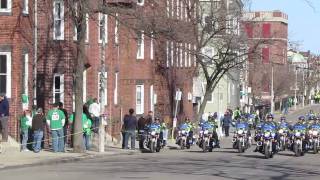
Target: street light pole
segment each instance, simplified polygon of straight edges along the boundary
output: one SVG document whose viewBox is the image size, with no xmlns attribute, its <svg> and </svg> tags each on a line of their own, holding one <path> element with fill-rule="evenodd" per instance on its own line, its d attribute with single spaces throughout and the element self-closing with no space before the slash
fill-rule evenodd
<svg viewBox="0 0 320 180">
<path fill-rule="evenodd" d="M 295 86 L 295 90 L 294 88 L 295 92 L 294 104 L 294 108 L 296 111 L 297 107 L 297 87 L 298 89 L 297 84 L 297 67 L 295 67 L 296 73 L 296 77 Z"/>
<path fill-rule="evenodd" d="M 272 75 L 271 80 L 271 114 L 275 113 L 274 112 L 274 75 L 273 64 L 271 64 L 271 77 Z"/>
</svg>

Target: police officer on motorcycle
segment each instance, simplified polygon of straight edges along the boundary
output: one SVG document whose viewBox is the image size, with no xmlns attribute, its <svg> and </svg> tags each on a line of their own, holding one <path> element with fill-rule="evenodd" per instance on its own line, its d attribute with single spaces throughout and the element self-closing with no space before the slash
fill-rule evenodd
<svg viewBox="0 0 320 180">
<path fill-rule="evenodd" d="M 220 143 L 217 132 L 218 124 L 217 120 L 218 120 L 217 118 L 213 119 L 215 118 L 209 118 L 208 120 L 208 124 L 209 122 L 213 127 L 214 125 L 214 128 L 212 136 L 215 140 L 215 147 L 213 148 L 220 148 Z"/>
</svg>

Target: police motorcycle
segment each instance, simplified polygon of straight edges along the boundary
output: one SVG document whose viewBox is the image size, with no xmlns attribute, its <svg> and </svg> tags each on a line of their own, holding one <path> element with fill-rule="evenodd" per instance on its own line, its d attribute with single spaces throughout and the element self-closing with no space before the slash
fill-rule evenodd
<svg viewBox="0 0 320 180">
<path fill-rule="evenodd" d="M 207 122 L 200 123 L 200 125 L 199 138 L 197 143 L 199 147 L 204 151 L 202 152 L 208 152 L 206 151 L 212 152 L 216 144 L 215 143 L 216 141 L 213 136 L 213 132 L 216 130 L 215 125 L 214 123 L 206 121 Z"/>
<path fill-rule="evenodd" d="M 233 144 L 233 148 L 238 150 L 239 153 L 242 153 L 251 146 L 251 140 L 250 131 L 248 123 L 241 121 L 240 121 L 236 123 L 235 127 L 236 129 L 233 138 L 232 142 Z"/>
<path fill-rule="evenodd" d="M 307 126 L 304 124 L 300 122 L 293 126 L 293 128 L 291 136 L 291 147 L 292 151 L 296 154 L 294 155 L 298 157 L 300 156 L 303 156 L 306 151 L 306 145 L 307 145 L 305 137 L 306 137 Z M 303 121 L 304 119 L 304 117 L 299 117 L 299 121 Z"/>
<path fill-rule="evenodd" d="M 289 145 L 289 124 L 285 122 L 285 117 L 281 117 L 281 122 L 279 123 L 278 130 L 278 146 L 280 151 L 285 151 L 285 150 Z"/>
<path fill-rule="evenodd" d="M 308 144 L 308 149 L 313 151 L 314 154 L 317 154 L 319 150 L 320 146 L 320 124 L 318 123 L 314 123 L 316 124 L 311 124 L 309 127 L 308 134 L 307 132 Z"/>
<path fill-rule="evenodd" d="M 178 144 L 182 150 L 186 148 L 189 149 L 190 149 L 191 145 L 193 145 L 194 141 L 195 138 L 193 136 L 192 125 L 191 125 L 188 123 L 183 123 L 179 126 L 178 135 L 176 139 L 176 144 Z"/>
<path fill-rule="evenodd" d="M 276 138 L 276 127 L 273 122 L 265 122 L 261 127 L 260 133 L 255 137 L 255 139 L 257 143 L 257 147 L 256 151 L 258 151 L 263 154 L 264 154 L 266 159 L 273 158 L 273 157 L 276 152 L 277 147 Z M 273 116 L 268 114 L 267 119 L 273 119 Z"/>
<path fill-rule="evenodd" d="M 146 136 L 144 142 L 145 146 L 149 149 L 151 153 L 157 152 L 161 152 L 160 151 L 163 146 L 162 143 L 163 145 L 162 139 L 160 137 L 160 133 L 161 129 L 160 124 L 156 123 L 152 123 L 146 127 L 147 131 Z"/>
<path fill-rule="evenodd" d="M 254 128 L 256 115 L 252 114 L 248 114 L 247 120 L 248 118 L 248 123 L 250 130 Z"/>
</svg>

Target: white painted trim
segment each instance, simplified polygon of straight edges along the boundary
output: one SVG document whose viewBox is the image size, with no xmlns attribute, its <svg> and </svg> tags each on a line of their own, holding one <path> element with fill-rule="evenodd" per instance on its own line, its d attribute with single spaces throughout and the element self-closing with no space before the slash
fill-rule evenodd
<svg viewBox="0 0 320 180">
<path fill-rule="evenodd" d="M 150 46 L 150 59 L 153 60 L 154 58 L 154 35 L 152 31 L 151 35 Z"/>
<path fill-rule="evenodd" d="M 54 20 L 53 25 L 53 39 L 56 40 L 64 40 L 64 4 L 63 0 L 54 0 L 53 3 L 53 16 Z M 61 35 L 60 37 L 56 37 L 56 29 L 55 22 L 57 17 L 55 6 L 56 3 L 61 3 L 61 15 L 60 13 L 61 20 L 60 18 L 61 22 L 61 28 L 60 26 L 61 31 Z"/>
<path fill-rule="evenodd" d="M 0 12 L 9 13 L 13 12 L 12 11 L 12 0 L 7 0 L 7 5 L 8 7 L 6 9 L 2 8 L 1 7 Z"/>
<path fill-rule="evenodd" d="M 12 64 L 11 60 L 12 62 L 11 52 L 0 52 L 0 55 L 5 55 L 6 57 L 6 62 L 7 60 L 6 65 L 7 63 L 6 71 L 7 71 L 5 75 L 6 75 L 6 96 L 9 98 L 11 98 L 12 91 L 11 86 L 12 88 Z"/>
<path fill-rule="evenodd" d="M 119 77 L 117 76 L 119 76 L 119 72 L 116 72 L 115 75 L 115 82 L 114 97 L 114 104 L 117 105 L 118 103 L 118 81 Z"/>
<path fill-rule="evenodd" d="M 106 14 L 104 14 L 105 22 L 105 43 L 108 43 L 108 15 Z M 98 26 L 98 42 L 99 44 L 102 43 L 102 39 L 100 39 L 100 22 L 102 19 L 102 13 L 99 13 L 98 16 L 98 23 L 99 21 Z"/>
<path fill-rule="evenodd" d="M 29 15 L 29 0 L 24 0 L 23 3 L 23 9 L 22 13 L 27 15 L 28 13 Z"/>
<path fill-rule="evenodd" d="M 55 98 L 56 91 L 55 86 L 55 79 L 56 77 L 60 77 L 60 91 L 58 92 L 56 92 L 60 94 L 60 100 L 63 104 L 64 102 L 64 74 L 55 73 L 53 76 L 53 101 L 51 102 L 56 103 Z"/>
<path fill-rule="evenodd" d="M 29 56 L 28 54 L 24 54 L 24 81 L 23 79 L 24 83 L 24 87 L 23 85 L 24 91 L 23 91 L 28 97 L 29 90 L 28 92 L 29 85 L 28 87 L 29 77 Z"/>
<path fill-rule="evenodd" d="M 87 100 L 87 73 L 86 69 L 83 73 L 83 102 L 85 103 Z"/>
<path fill-rule="evenodd" d="M 137 59 L 144 59 L 144 31 L 140 31 L 141 35 L 142 36 L 138 37 L 139 35 L 138 33 L 137 37 Z M 139 44 L 139 39 L 141 39 L 141 44 Z M 139 48 L 141 52 L 139 55 Z"/>
<path fill-rule="evenodd" d="M 154 103 L 155 105 L 154 100 L 154 87 L 152 84 L 150 87 L 150 110 L 154 112 Z"/>
<path fill-rule="evenodd" d="M 143 114 L 144 112 L 144 85 L 136 85 L 136 114 Z M 138 99 L 137 97 L 138 93 L 141 93 L 141 104 L 138 104 Z M 140 92 L 138 92 L 138 88 L 140 88 Z"/>
<path fill-rule="evenodd" d="M 137 5 L 142 6 L 144 5 L 144 0 L 140 0 L 142 2 L 138 2 L 140 1 L 138 0 L 137 1 Z"/>
<path fill-rule="evenodd" d="M 104 92 L 105 100 L 104 98 L 105 104 L 103 105 L 107 105 L 108 103 L 108 95 L 107 97 L 108 91 L 107 92 L 108 88 L 108 73 L 106 72 L 104 73 L 105 81 L 105 85 Z M 100 76 L 101 72 L 98 72 L 98 82 L 97 84 L 98 88 L 97 99 L 100 100 Z"/>
</svg>

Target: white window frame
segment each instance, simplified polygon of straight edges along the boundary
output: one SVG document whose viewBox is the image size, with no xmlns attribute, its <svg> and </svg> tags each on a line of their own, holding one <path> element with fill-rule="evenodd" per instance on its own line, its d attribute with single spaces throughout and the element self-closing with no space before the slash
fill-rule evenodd
<svg viewBox="0 0 320 180">
<path fill-rule="evenodd" d="M 175 7 L 174 9 L 174 0 L 171 0 L 171 17 L 174 17 L 175 12 L 174 11 Z"/>
<path fill-rule="evenodd" d="M 56 73 L 53 75 L 53 103 L 57 103 L 55 98 L 55 94 L 58 94 L 56 93 L 60 94 L 60 98 L 59 96 L 60 102 L 64 103 L 64 74 Z M 55 79 L 56 77 L 60 77 L 60 91 L 57 91 L 55 88 Z"/>
<path fill-rule="evenodd" d="M 108 91 L 107 92 L 108 88 L 108 74 L 106 71 L 104 74 L 105 81 L 104 96 L 105 99 L 103 100 L 105 101 L 104 106 L 108 105 L 108 95 L 107 97 Z M 98 100 L 100 100 L 100 76 L 101 72 L 98 72 L 98 83 L 97 81 L 98 89 L 97 87 L 98 91 L 97 96 Z"/>
<path fill-rule="evenodd" d="M 179 46 L 177 42 L 176 44 L 176 53 L 175 51 L 176 59 L 176 67 L 179 67 Z"/>
<path fill-rule="evenodd" d="M 191 45 L 189 42 L 188 47 L 188 52 L 189 50 L 188 54 L 188 58 L 189 64 L 188 62 L 188 67 L 191 67 L 192 66 L 191 57 L 192 59 L 191 49 Z"/>
<path fill-rule="evenodd" d="M 138 0 L 137 1 L 137 5 L 142 6 L 144 5 L 144 0 L 140 0 L 142 2 L 138 2 L 140 1 Z"/>
<path fill-rule="evenodd" d="M 85 103 L 87 99 L 87 70 L 84 70 L 83 75 L 83 102 Z"/>
<path fill-rule="evenodd" d="M 0 12 L 9 13 L 13 12 L 12 11 L 12 0 L 7 0 L 7 8 L 0 8 Z"/>
<path fill-rule="evenodd" d="M 188 45 L 186 42 L 184 47 L 185 55 L 184 60 L 185 62 L 185 67 L 188 67 Z"/>
<path fill-rule="evenodd" d="M 117 13 L 116 12 L 115 25 L 115 44 L 118 45 L 119 43 L 119 23 L 118 18 L 119 14 Z"/>
<path fill-rule="evenodd" d="M 151 85 L 150 88 L 150 110 L 154 112 L 154 103 L 155 105 L 154 100 L 154 85 Z"/>
<path fill-rule="evenodd" d="M 104 15 L 105 21 L 105 27 L 104 29 L 105 33 L 104 31 L 105 35 L 105 43 L 108 43 L 108 15 L 106 14 L 99 13 L 98 16 L 98 43 L 102 43 L 102 38 L 101 40 L 100 35 L 101 31 L 100 33 L 100 28 L 102 25 L 101 26 L 102 15 Z"/>
<path fill-rule="evenodd" d="M 180 66 L 182 69 L 183 65 L 183 51 L 182 46 L 183 48 L 182 43 L 180 43 L 179 46 L 179 53 L 180 59 L 179 57 L 180 61 Z"/>
<path fill-rule="evenodd" d="M 144 85 L 142 84 L 140 85 L 136 85 L 136 96 L 135 94 L 136 98 L 136 114 L 143 114 L 144 112 Z M 141 93 L 141 104 L 138 104 L 138 93 Z M 141 90 L 141 92 L 138 92 L 138 88 L 142 89 Z"/>
<path fill-rule="evenodd" d="M 54 0 L 53 5 L 53 20 L 54 18 L 53 25 L 54 23 L 53 28 L 53 39 L 56 40 L 64 40 L 64 4 L 63 0 Z M 61 30 L 61 35 L 57 37 L 56 34 L 57 29 L 56 28 L 55 23 L 56 25 L 56 21 L 61 21 L 60 32 Z M 58 15 L 56 13 L 56 4 L 59 3 L 61 4 L 60 18 L 58 18 Z"/>
<path fill-rule="evenodd" d="M 166 13 L 167 17 L 170 17 L 171 12 L 170 11 L 170 0 L 166 0 Z"/>
<path fill-rule="evenodd" d="M 86 13 L 86 33 L 85 42 L 88 43 L 89 41 L 89 15 L 90 14 Z"/>
<path fill-rule="evenodd" d="M 29 13 L 29 0 L 23 0 L 23 9 L 22 13 L 26 15 L 30 14 Z"/>
<path fill-rule="evenodd" d="M 140 31 L 137 35 L 137 59 L 144 59 L 144 31 Z M 141 43 L 140 41 L 141 39 Z"/>
<path fill-rule="evenodd" d="M 171 54 L 170 52 L 171 58 L 171 66 L 174 67 L 174 46 L 173 41 L 171 41 L 170 46 L 170 50 Z"/>
<path fill-rule="evenodd" d="M 197 63 L 196 57 L 196 53 L 194 53 L 193 59 L 194 63 L 194 67 L 196 67 Z M 194 46 L 194 52 L 198 51 L 197 50 L 197 46 L 195 44 Z"/>
<path fill-rule="evenodd" d="M 24 63 L 23 61 L 24 65 L 24 74 L 23 78 L 24 76 L 23 83 L 23 91 L 25 95 L 28 95 L 28 91 L 29 85 L 28 87 L 29 77 L 29 57 L 28 53 L 27 53 L 23 55 Z"/>
<path fill-rule="evenodd" d="M 180 0 L 176 0 L 176 15 L 178 20 L 180 17 L 179 18 L 180 14 Z"/>
<path fill-rule="evenodd" d="M 115 81 L 114 96 L 114 104 L 117 105 L 118 103 L 118 81 L 119 77 L 117 76 L 119 76 L 119 72 L 115 72 Z"/>
<path fill-rule="evenodd" d="M 6 77 L 6 96 L 9 98 L 11 98 L 11 89 L 12 81 L 12 77 L 11 75 L 12 71 L 11 62 L 12 64 L 11 52 L 0 52 L 0 55 L 2 55 L 6 56 L 6 73 L 4 74 L 0 73 L 0 75 L 5 75 Z"/>
<path fill-rule="evenodd" d="M 170 42 L 166 41 L 166 67 L 169 67 L 170 66 L 169 59 L 170 55 L 169 54 L 169 43 Z"/>
<path fill-rule="evenodd" d="M 152 31 L 151 35 L 150 44 L 150 59 L 153 60 L 154 58 L 154 35 Z"/>
</svg>

